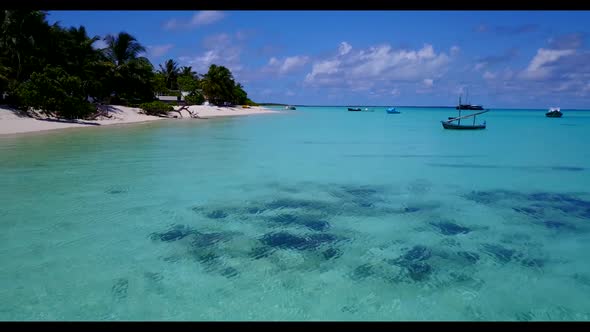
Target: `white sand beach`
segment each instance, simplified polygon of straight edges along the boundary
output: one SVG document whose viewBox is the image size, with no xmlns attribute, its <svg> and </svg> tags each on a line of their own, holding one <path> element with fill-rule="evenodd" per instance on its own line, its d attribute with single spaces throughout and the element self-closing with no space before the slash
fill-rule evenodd
<svg viewBox="0 0 590 332">
<path fill-rule="evenodd" d="M 182 118 L 191 118 L 189 112 L 199 117 L 204 119 L 217 117 L 238 116 L 248 115 L 263 114 L 280 113 L 279 111 L 275 111 L 264 108 L 259 106 L 247 108 L 237 107 L 221 107 L 215 106 L 197 105 L 193 105 L 188 107 L 188 111 L 184 110 L 181 110 Z M 174 117 L 175 116 L 179 116 L 177 112 L 171 112 L 170 115 Z M 176 106 L 174 110 L 179 110 L 181 107 Z"/>
<path fill-rule="evenodd" d="M 18 110 L 0 106 L 0 135 L 36 132 L 69 128 L 92 127 L 110 125 L 138 123 L 158 120 L 185 119 L 196 120 L 217 117 L 277 113 L 279 112 L 259 107 L 244 108 L 238 107 L 223 107 L 199 105 L 187 107 L 189 111 L 199 118 L 192 117 L 186 109 L 179 112 L 171 112 L 168 117 L 159 117 L 142 114 L 141 109 L 123 106 L 113 105 L 109 105 L 107 114 L 111 117 L 102 117 L 95 120 L 86 120 L 70 121 L 47 118 L 37 114 L 32 117 L 20 114 Z M 176 111 L 181 107 L 175 107 Z"/>
</svg>

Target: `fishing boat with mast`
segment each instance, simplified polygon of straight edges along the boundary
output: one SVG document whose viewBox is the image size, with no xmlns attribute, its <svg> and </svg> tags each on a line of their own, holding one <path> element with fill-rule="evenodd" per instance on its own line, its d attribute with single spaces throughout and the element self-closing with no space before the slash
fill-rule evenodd
<svg viewBox="0 0 590 332">
<path fill-rule="evenodd" d="M 468 103 L 464 104 L 461 101 L 461 94 L 459 97 L 459 102 L 457 106 L 456 107 L 457 110 L 484 110 L 483 106 L 481 105 L 477 105 Z M 468 101 L 469 93 L 468 89 L 467 91 L 466 89 L 466 101 Z"/>
<path fill-rule="evenodd" d="M 461 97 L 459 97 L 459 104 L 456 108 L 459 112 L 458 117 L 450 117 L 446 120 L 441 121 L 442 125 L 444 129 L 470 130 L 486 129 L 486 121 L 480 124 L 475 124 L 476 116 L 487 112 L 490 110 L 485 110 L 482 105 L 462 104 L 461 101 Z M 461 116 L 461 110 L 481 110 L 481 112 L 465 115 Z M 473 117 L 473 122 L 470 124 L 461 124 L 461 120 Z"/>
</svg>

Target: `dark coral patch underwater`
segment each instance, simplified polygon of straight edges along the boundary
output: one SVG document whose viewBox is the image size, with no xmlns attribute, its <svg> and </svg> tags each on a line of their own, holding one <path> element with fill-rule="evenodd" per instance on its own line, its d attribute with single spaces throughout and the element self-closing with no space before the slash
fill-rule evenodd
<svg viewBox="0 0 590 332">
<path fill-rule="evenodd" d="M 187 226 L 183 225 L 174 225 L 168 230 L 161 233 L 152 233 L 150 236 L 152 240 L 158 239 L 165 242 L 170 242 L 179 240 L 189 235 L 194 233 L 194 230 Z"/>
<path fill-rule="evenodd" d="M 281 249 L 309 250 L 314 249 L 324 244 L 336 242 L 340 239 L 334 235 L 324 233 L 307 235 L 305 236 L 296 235 L 286 232 L 266 233 L 260 240 L 261 243 L 270 247 Z"/>
<path fill-rule="evenodd" d="M 446 235 L 451 235 L 466 234 L 472 231 L 471 230 L 471 229 L 467 227 L 459 225 L 450 221 L 444 220 L 442 221 L 434 222 L 430 222 L 430 225 L 434 226 L 441 234 Z"/>
<path fill-rule="evenodd" d="M 396 265 L 404 268 L 409 278 L 414 281 L 424 281 L 430 277 L 434 270 L 432 266 L 427 262 L 432 256 L 432 250 L 426 246 L 416 245 L 407 251 L 397 259 L 389 260 L 390 264 Z"/>
<path fill-rule="evenodd" d="M 330 223 L 325 220 L 320 216 L 305 214 L 301 214 L 297 215 L 293 214 L 281 214 L 276 216 L 270 217 L 269 220 L 275 223 L 284 225 L 288 225 L 293 224 L 307 227 L 309 229 L 316 231 L 322 231 L 326 230 L 330 227 Z"/>
</svg>

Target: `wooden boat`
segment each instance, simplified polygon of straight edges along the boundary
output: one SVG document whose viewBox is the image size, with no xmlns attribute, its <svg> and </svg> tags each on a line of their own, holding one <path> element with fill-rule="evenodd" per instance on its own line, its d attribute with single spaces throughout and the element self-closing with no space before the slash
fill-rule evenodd
<svg viewBox="0 0 590 332">
<path fill-rule="evenodd" d="M 287 110 L 296 110 L 296 107 L 292 105 L 289 105 L 284 108 Z"/>
<path fill-rule="evenodd" d="M 485 120 L 483 124 L 472 125 L 468 125 L 454 124 L 448 121 L 441 121 L 444 129 L 468 130 L 486 129 L 486 123 Z"/>
<path fill-rule="evenodd" d="M 386 110 L 387 114 L 399 114 L 402 113 L 398 111 L 394 108 L 389 108 Z"/>
<path fill-rule="evenodd" d="M 361 108 L 348 108 L 348 111 L 353 111 L 358 112 L 362 111 Z"/>
<path fill-rule="evenodd" d="M 451 117 L 447 120 L 441 121 L 444 129 L 467 130 L 471 130 L 486 129 L 486 123 L 484 120 L 483 124 L 475 124 L 475 120 L 476 116 L 485 113 L 490 110 L 484 110 L 484 111 L 472 114 L 456 117 Z M 461 119 L 469 118 L 473 116 L 473 124 L 461 124 Z M 457 120 L 457 123 L 452 123 Z"/>
<path fill-rule="evenodd" d="M 546 117 L 557 118 L 558 118 L 562 117 L 563 113 L 559 110 L 561 109 L 556 107 L 551 107 L 548 112 L 545 113 Z"/>
</svg>

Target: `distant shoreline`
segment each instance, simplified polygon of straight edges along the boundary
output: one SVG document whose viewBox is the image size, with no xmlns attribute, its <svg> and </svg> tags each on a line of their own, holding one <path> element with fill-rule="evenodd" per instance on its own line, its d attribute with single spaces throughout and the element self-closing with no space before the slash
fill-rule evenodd
<svg viewBox="0 0 590 332">
<path fill-rule="evenodd" d="M 292 104 L 265 104 L 259 104 L 265 106 L 276 107 L 290 105 L 297 107 L 340 107 L 344 108 L 351 107 L 374 108 L 387 108 L 391 107 L 400 108 L 429 108 L 436 109 L 456 109 L 456 106 L 418 106 L 396 105 L 364 105 L 358 104 L 336 105 L 314 105 Z M 484 109 L 496 110 L 509 111 L 541 111 L 539 110 L 547 111 L 550 107 L 544 108 L 517 108 L 495 107 L 484 107 Z M 584 112 L 586 111 L 590 111 L 590 109 L 574 109 L 560 107 L 562 111 L 580 111 Z"/>
</svg>

